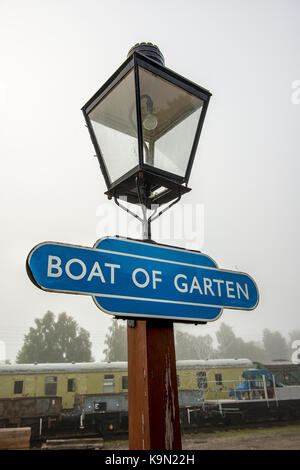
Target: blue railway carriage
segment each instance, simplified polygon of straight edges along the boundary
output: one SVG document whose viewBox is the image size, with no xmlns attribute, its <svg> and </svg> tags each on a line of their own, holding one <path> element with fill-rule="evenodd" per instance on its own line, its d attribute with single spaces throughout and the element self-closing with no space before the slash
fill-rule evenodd
<svg viewBox="0 0 300 470">
<path fill-rule="evenodd" d="M 278 381 L 284 385 L 291 386 L 295 386 L 300 385 L 300 363 L 297 363 L 285 360 L 273 360 L 275 361 L 261 362 L 257 362 L 255 366 L 259 369 L 266 369 L 270 371 L 274 375 Z"/>
<path fill-rule="evenodd" d="M 244 381 L 239 385 L 233 388 L 230 394 L 231 400 L 224 399 L 212 400 L 208 400 L 203 403 L 203 409 L 209 418 L 210 424 L 217 421 L 234 424 L 243 423 L 280 420 L 299 419 L 300 415 L 300 386 L 294 385 L 284 385 L 278 381 L 276 376 L 266 369 L 255 369 L 251 368 L 243 372 L 243 377 Z"/>
</svg>

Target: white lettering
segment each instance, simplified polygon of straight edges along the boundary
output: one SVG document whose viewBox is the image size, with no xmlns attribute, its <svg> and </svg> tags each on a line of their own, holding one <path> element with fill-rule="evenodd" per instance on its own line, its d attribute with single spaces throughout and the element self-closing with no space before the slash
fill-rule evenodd
<svg viewBox="0 0 300 470">
<path fill-rule="evenodd" d="M 177 274 L 174 280 L 174 284 L 176 289 L 181 292 L 187 292 L 188 290 L 188 288 L 187 283 L 183 283 L 180 285 L 184 287 L 179 287 L 177 282 L 179 278 L 182 278 L 187 279 L 187 276 L 186 276 L 182 274 Z"/>
<path fill-rule="evenodd" d="M 226 285 L 227 297 L 230 298 L 235 298 L 235 295 L 230 294 L 230 292 L 234 292 L 234 288 L 229 286 L 229 284 L 234 284 L 234 282 L 232 281 L 226 281 Z"/>
<path fill-rule="evenodd" d="M 122 465 L 131 466 L 134 468 L 137 466 L 139 461 L 140 457 L 131 457 L 133 456 L 126 457 L 128 456 L 121 457 L 114 454 L 113 453 L 112 457 L 106 457 L 105 460 L 105 464 L 116 466 L 114 465 Z"/>
<path fill-rule="evenodd" d="M 203 295 L 203 293 L 200 286 L 198 281 L 195 275 L 193 278 L 192 284 L 190 288 L 189 293 L 192 293 L 194 289 L 198 289 L 201 295 Z"/>
<path fill-rule="evenodd" d="M 225 282 L 223 281 L 225 280 L 221 280 L 213 279 L 213 282 L 216 282 L 218 286 L 218 295 L 221 296 L 221 289 L 220 284 Z"/>
<path fill-rule="evenodd" d="M 50 277 L 60 277 L 62 273 L 62 268 L 60 267 L 61 263 L 61 259 L 57 256 L 49 255 L 48 258 L 48 263 L 47 276 Z M 53 263 L 54 260 L 57 263 Z M 56 272 L 53 272 L 53 270 L 56 270 Z"/>
<path fill-rule="evenodd" d="M 95 262 L 91 271 L 88 277 L 87 281 L 89 281 L 95 276 L 99 276 L 103 284 L 104 282 L 105 284 L 105 280 L 102 272 L 98 262 Z"/>
<path fill-rule="evenodd" d="M 105 263 L 105 267 L 106 266 L 111 268 L 111 284 L 114 284 L 115 280 L 115 276 L 114 271 L 116 268 L 120 268 L 120 265 L 113 264 L 107 263 Z"/>
<path fill-rule="evenodd" d="M 298 348 L 293 352 L 291 359 L 294 364 L 300 364 L 300 340 L 294 340 L 292 344 L 292 349 Z"/>
<path fill-rule="evenodd" d="M 295 80 L 292 84 L 292 88 L 296 90 L 292 93 L 292 95 L 291 100 L 292 104 L 300 104 L 300 80 Z"/>
<path fill-rule="evenodd" d="M 87 272 L 87 267 L 83 261 L 79 259 L 75 258 L 68 260 L 64 267 L 62 265 L 62 261 L 60 257 L 52 255 L 48 255 L 47 277 L 60 277 L 63 272 L 63 267 L 65 272 L 68 277 L 74 280 L 81 280 L 86 276 Z M 87 278 L 87 281 L 91 281 L 95 277 L 99 277 L 102 283 L 106 282 L 102 271 L 100 265 L 98 261 L 95 261 L 91 269 Z M 115 269 L 122 267 L 116 264 L 105 263 L 106 267 L 110 268 L 110 280 L 111 284 L 115 284 Z M 72 271 L 72 264 L 79 264 L 81 268 L 78 274 L 74 274 Z M 154 277 L 155 282 L 161 280 L 159 279 Z M 157 270 L 156 273 L 160 273 Z M 78 273 L 78 267 L 77 270 Z"/>
<path fill-rule="evenodd" d="M 149 275 L 146 270 L 145 270 L 141 268 L 138 268 L 134 270 L 132 274 L 132 279 L 134 283 L 137 287 L 143 288 L 147 286 L 149 283 L 149 279 L 150 281 Z M 144 283 L 140 283 L 136 280 L 136 276 L 138 272 L 142 272 L 145 276 L 145 281 Z"/>
<path fill-rule="evenodd" d="M 203 278 L 204 286 L 205 295 L 207 295 L 207 289 L 209 290 L 212 296 L 216 296 L 215 295 L 211 287 L 212 285 L 212 281 L 208 278 Z"/>
<path fill-rule="evenodd" d="M 156 282 L 162 282 L 162 279 L 155 276 L 157 275 L 155 274 L 162 275 L 162 272 L 160 271 L 152 271 L 152 277 L 153 285 L 153 289 L 156 289 Z"/>
<path fill-rule="evenodd" d="M 70 259 L 66 264 L 65 269 L 66 273 L 71 279 L 78 280 L 82 279 L 86 274 L 87 269 L 83 261 L 79 259 L 73 258 L 75 259 Z M 82 267 L 82 271 L 81 273 L 77 275 L 73 275 L 70 270 L 70 267 L 73 263 L 77 263 L 78 264 Z"/>
<path fill-rule="evenodd" d="M 242 288 L 238 282 L 236 283 L 237 289 L 238 298 L 240 299 L 240 290 L 244 296 L 248 301 L 249 299 L 248 286 L 245 282 L 245 292 Z"/>
</svg>

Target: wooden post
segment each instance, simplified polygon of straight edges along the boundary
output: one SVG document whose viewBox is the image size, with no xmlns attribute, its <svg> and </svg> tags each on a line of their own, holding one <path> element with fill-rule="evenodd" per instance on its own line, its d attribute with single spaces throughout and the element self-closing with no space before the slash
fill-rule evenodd
<svg viewBox="0 0 300 470">
<path fill-rule="evenodd" d="M 128 368 L 129 446 L 129 450 L 181 450 L 181 440 L 178 398 L 173 323 L 174 322 L 163 320 L 145 320 L 129 321 L 127 330 L 128 334 Z"/>
</svg>

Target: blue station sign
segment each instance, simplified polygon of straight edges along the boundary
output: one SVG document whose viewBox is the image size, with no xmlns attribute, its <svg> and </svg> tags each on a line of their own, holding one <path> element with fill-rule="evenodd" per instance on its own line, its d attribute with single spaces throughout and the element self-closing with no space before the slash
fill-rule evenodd
<svg viewBox="0 0 300 470">
<path fill-rule="evenodd" d="M 259 296 L 257 287 L 253 279 L 248 274 L 218 268 L 215 262 L 208 256 L 202 253 L 158 244 L 115 237 L 108 237 L 97 241 L 93 248 L 50 242 L 40 243 L 29 253 L 27 260 L 27 270 L 30 278 L 40 288 L 47 291 L 88 295 L 92 296 L 97 306 L 107 313 L 120 317 L 157 318 L 197 323 L 216 320 L 221 315 L 223 308 L 252 310 L 257 306 Z"/>
</svg>

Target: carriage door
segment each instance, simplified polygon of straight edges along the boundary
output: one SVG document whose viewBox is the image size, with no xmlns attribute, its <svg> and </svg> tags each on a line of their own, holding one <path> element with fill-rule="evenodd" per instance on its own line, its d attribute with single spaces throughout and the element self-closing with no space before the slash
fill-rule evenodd
<svg viewBox="0 0 300 470">
<path fill-rule="evenodd" d="M 201 372 L 197 372 L 197 385 L 201 395 L 201 400 L 204 400 L 204 389 L 207 389 L 207 379 L 206 372 L 204 371 L 199 371 Z"/>
</svg>

